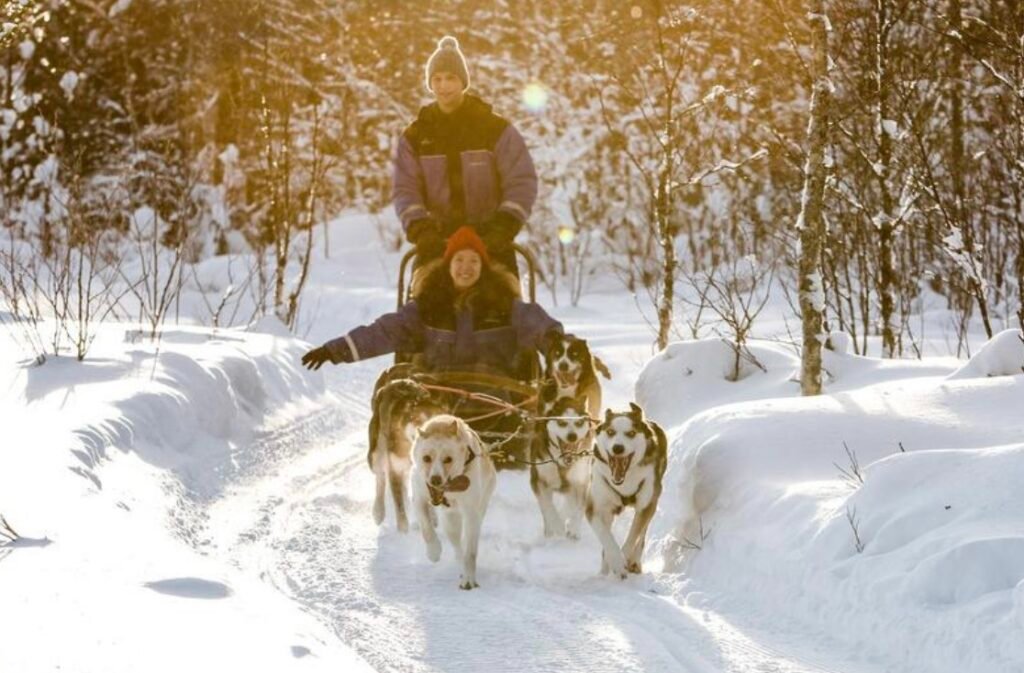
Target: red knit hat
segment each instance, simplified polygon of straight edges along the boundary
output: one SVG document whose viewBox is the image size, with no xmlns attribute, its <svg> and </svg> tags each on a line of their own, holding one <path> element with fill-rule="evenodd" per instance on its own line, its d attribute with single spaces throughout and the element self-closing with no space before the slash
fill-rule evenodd
<svg viewBox="0 0 1024 673">
<path fill-rule="evenodd" d="M 483 241 L 472 227 L 468 226 L 462 226 L 451 235 L 448 239 L 444 255 L 445 262 L 449 262 L 454 255 L 458 252 L 465 249 L 470 249 L 478 253 L 484 263 L 489 265 L 490 261 L 486 246 Z"/>
</svg>

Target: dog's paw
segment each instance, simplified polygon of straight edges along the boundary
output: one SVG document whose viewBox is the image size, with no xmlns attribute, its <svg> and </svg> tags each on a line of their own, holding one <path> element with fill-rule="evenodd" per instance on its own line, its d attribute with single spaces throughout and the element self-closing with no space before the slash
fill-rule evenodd
<svg viewBox="0 0 1024 673">
<path fill-rule="evenodd" d="M 409 524 L 407 518 L 403 516 L 398 518 L 397 523 L 397 528 L 399 532 L 403 533 L 407 533 L 409 529 Z"/>
<path fill-rule="evenodd" d="M 628 574 L 626 565 L 623 558 L 614 558 L 608 560 L 607 567 L 609 572 L 612 576 L 621 579 L 626 579 Z"/>
<path fill-rule="evenodd" d="M 462 580 L 459 585 L 459 588 L 463 590 L 471 590 L 475 588 L 479 588 L 479 584 L 475 581 Z"/>
<path fill-rule="evenodd" d="M 573 541 L 578 541 L 580 538 L 580 532 L 578 527 L 568 526 L 565 533 L 565 537 Z"/>
<path fill-rule="evenodd" d="M 373 510 L 373 518 L 376 524 L 380 526 L 383 522 L 385 517 L 385 507 L 383 502 L 375 503 Z"/>
<path fill-rule="evenodd" d="M 430 543 L 427 543 L 426 552 L 428 559 L 432 562 L 438 562 L 441 555 L 441 546 L 440 542 L 436 540 Z"/>
<path fill-rule="evenodd" d="M 642 574 L 642 570 L 641 563 L 637 561 L 628 561 L 626 564 L 626 569 L 628 573 L 637 574 Z"/>
</svg>

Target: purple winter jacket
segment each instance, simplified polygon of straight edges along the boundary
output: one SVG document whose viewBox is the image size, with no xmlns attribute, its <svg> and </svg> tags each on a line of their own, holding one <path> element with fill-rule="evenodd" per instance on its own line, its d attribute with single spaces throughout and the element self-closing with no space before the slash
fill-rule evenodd
<svg viewBox="0 0 1024 673">
<path fill-rule="evenodd" d="M 348 333 L 325 344 L 338 360 L 344 360 L 340 353 L 351 352 L 353 360 L 362 360 L 394 352 L 423 354 L 425 368 L 430 371 L 461 370 L 477 371 L 483 370 L 515 377 L 534 352 L 540 349 L 545 336 L 549 331 L 563 332 L 561 323 L 548 315 L 540 305 L 515 299 L 512 305 L 507 325 L 484 329 L 475 329 L 471 310 L 465 309 L 455 315 L 455 330 L 436 328 L 423 323 L 416 300 L 408 302 L 395 312 L 384 314 L 371 324 L 358 327 Z"/>
<path fill-rule="evenodd" d="M 511 123 L 491 111 L 491 106 L 475 96 L 466 95 L 463 104 L 451 114 L 442 113 L 436 103 L 421 108 L 418 117 L 399 137 L 394 157 L 393 204 L 405 230 L 413 220 L 433 216 L 449 232 L 461 224 L 482 225 L 499 211 L 510 213 L 521 225 L 528 218 L 537 195 L 538 181 L 532 160 L 522 137 Z"/>
</svg>

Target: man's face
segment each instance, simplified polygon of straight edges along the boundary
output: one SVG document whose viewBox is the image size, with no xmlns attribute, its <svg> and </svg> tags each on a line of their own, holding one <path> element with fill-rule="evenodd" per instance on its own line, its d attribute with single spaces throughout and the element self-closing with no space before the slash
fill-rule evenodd
<svg viewBox="0 0 1024 673">
<path fill-rule="evenodd" d="M 430 80 L 431 89 L 439 105 L 443 111 L 450 111 L 456 108 L 461 104 L 463 97 L 463 82 L 454 73 L 442 71 L 437 71 L 432 76 Z"/>
</svg>

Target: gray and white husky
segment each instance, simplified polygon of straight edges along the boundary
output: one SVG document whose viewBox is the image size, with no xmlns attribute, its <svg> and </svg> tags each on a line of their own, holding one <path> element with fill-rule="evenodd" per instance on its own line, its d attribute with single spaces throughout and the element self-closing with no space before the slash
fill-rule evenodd
<svg viewBox="0 0 1024 673">
<path fill-rule="evenodd" d="M 432 418 L 419 428 L 413 448 L 412 487 L 414 508 L 426 546 L 427 557 L 434 562 L 440 559 L 441 547 L 435 528 L 435 513 L 439 514 L 446 535 L 462 567 L 459 586 L 466 590 L 477 588 L 476 573 L 477 554 L 482 522 L 496 484 L 496 473 L 492 461 L 478 435 L 460 418 L 445 413 Z"/>
<path fill-rule="evenodd" d="M 601 574 L 611 573 L 623 579 L 630 573 L 642 573 L 641 563 L 649 524 L 655 512 L 662 489 L 662 482 L 667 464 L 667 441 L 665 433 L 655 422 L 645 419 L 641 407 L 631 403 L 629 412 L 606 411 L 604 419 L 595 431 L 594 457 L 592 463 L 591 482 L 586 505 L 586 516 L 603 547 Z M 625 542 L 620 549 L 612 532 L 613 520 L 627 507 L 634 507 L 635 515 Z"/>
<path fill-rule="evenodd" d="M 587 398 L 560 398 L 545 410 L 546 419 L 539 427 L 531 447 L 531 469 L 530 484 L 539 504 L 543 520 L 545 538 L 566 535 L 573 540 L 579 538 L 588 487 L 591 475 L 591 450 L 593 439 L 592 425 L 587 412 Z M 555 491 L 567 495 L 568 513 L 566 517 L 560 516 L 553 500 Z"/>
</svg>

